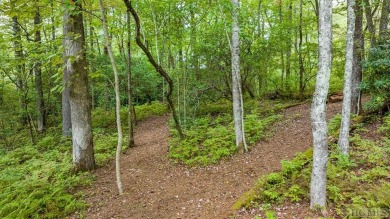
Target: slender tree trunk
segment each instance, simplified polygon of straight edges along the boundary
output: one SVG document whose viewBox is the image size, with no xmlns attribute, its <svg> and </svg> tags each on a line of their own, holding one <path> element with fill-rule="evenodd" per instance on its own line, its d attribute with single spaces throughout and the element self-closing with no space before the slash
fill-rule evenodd
<svg viewBox="0 0 390 219">
<path fill-rule="evenodd" d="M 91 118 L 91 114 L 90 97 L 88 91 L 88 83 L 87 66 L 85 48 L 85 41 L 83 20 L 83 16 L 80 10 L 82 10 L 82 4 L 78 1 L 64 0 L 63 33 L 63 44 L 64 52 L 63 56 L 64 60 L 64 76 L 68 74 L 69 80 L 68 84 L 69 90 L 69 100 L 72 128 L 73 152 L 73 162 L 75 171 L 92 170 L 95 166 Z"/>
<path fill-rule="evenodd" d="M 37 115 L 37 132 L 42 133 L 46 128 L 45 108 L 44 101 L 42 83 L 41 68 L 41 64 L 40 60 L 39 60 L 35 62 L 34 70 L 35 74 L 35 87 L 36 93 Z M 36 30 L 35 33 L 35 42 L 39 52 L 41 42 L 41 33 L 39 25 L 41 24 L 41 18 L 40 14 L 39 1 L 36 1 L 36 10 L 34 20 L 34 25 Z"/>
<path fill-rule="evenodd" d="M 380 20 L 379 29 L 379 41 L 382 42 L 388 39 L 389 38 L 388 27 L 389 18 L 390 8 L 390 0 L 383 0 L 382 9 Z"/>
<path fill-rule="evenodd" d="M 21 29 L 19 25 L 18 17 L 13 15 L 12 19 L 13 37 L 13 44 L 15 56 L 15 60 L 17 61 L 17 72 L 15 84 L 18 92 L 19 110 L 22 125 L 28 125 L 28 118 L 26 110 L 27 101 L 24 94 L 26 89 L 25 86 L 24 79 L 25 69 L 23 49 L 22 42 L 21 33 Z M 12 1 L 11 7 L 15 7 Z"/>
<path fill-rule="evenodd" d="M 361 105 L 361 92 L 359 86 L 362 81 L 362 70 L 361 63 L 364 58 L 364 49 L 363 26 L 363 13 L 362 0 L 356 0 L 356 5 L 355 9 L 356 13 L 355 27 L 354 40 L 353 66 L 352 81 L 352 93 L 351 108 L 351 112 L 355 114 L 359 114 L 362 108 Z"/>
<path fill-rule="evenodd" d="M 112 66 L 114 74 L 115 82 L 115 86 L 116 108 L 116 120 L 117 124 L 118 138 L 116 152 L 116 173 L 117 185 L 119 193 L 121 196 L 123 194 L 123 190 L 121 178 L 120 167 L 120 160 L 121 150 L 123 138 L 121 123 L 120 110 L 121 102 L 120 104 L 119 82 L 118 72 L 112 50 L 111 41 L 111 40 L 108 33 L 107 23 L 105 11 L 102 0 L 99 0 L 100 11 L 102 19 L 103 26 L 103 30 L 106 42 L 106 46 Z"/>
<path fill-rule="evenodd" d="M 286 80 L 285 84 L 288 91 L 289 89 L 289 81 L 291 73 L 291 58 L 292 40 L 292 35 L 291 31 L 292 25 L 292 16 L 293 12 L 292 7 L 292 2 L 290 2 L 289 7 L 288 15 L 289 23 L 290 28 L 288 28 L 288 37 L 287 44 L 286 63 Z"/>
<path fill-rule="evenodd" d="M 310 205 L 313 210 L 314 209 L 319 207 L 325 209 L 326 207 L 326 175 L 328 156 L 327 131 L 328 132 L 326 120 L 326 102 L 329 86 L 329 82 L 332 65 L 332 0 L 319 0 L 319 36 L 318 40 L 319 46 L 319 61 L 317 78 L 311 113 L 314 149 L 313 154 L 313 166 L 311 178 L 310 198 L 311 196 Z"/>
<path fill-rule="evenodd" d="M 94 39 L 94 29 L 92 25 L 92 17 L 90 17 L 89 37 L 90 45 L 90 59 L 93 60 L 94 60 L 95 56 L 95 51 Z M 91 96 L 91 104 L 92 110 L 95 109 L 95 95 L 94 80 L 92 79 L 90 80 Z M 91 67 L 91 71 L 94 73 L 96 70 L 95 66 L 94 65 L 90 63 Z"/>
<path fill-rule="evenodd" d="M 375 26 L 373 20 L 372 10 L 370 5 L 370 1 L 368 0 L 363 0 L 364 4 L 364 8 L 365 12 L 367 25 L 369 33 L 370 39 L 370 48 L 371 48 L 375 47 L 376 43 L 376 33 Z"/>
<path fill-rule="evenodd" d="M 72 69 L 65 67 L 63 70 L 63 84 L 64 88 L 62 92 L 62 135 L 66 137 L 71 137 L 72 135 L 71 109 L 70 104 L 70 99 L 69 80 L 71 72 Z M 69 24 L 64 23 L 64 35 L 66 34 L 70 35 L 71 33 L 72 24 L 66 19 L 71 19 L 69 12 L 65 12 L 64 15 L 64 22 L 69 22 Z M 67 43 L 68 44 L 72 43 L 71 42 L 72 38 L 71 36 L 65 36 L 63 40 L 63 44 Z M 64 50 L 63 58 L 64 63 L 66 63 L 69 59 L 68 55 Z M 64 0 L 65 3 L 68 0 Z"/>
<path fill-rule="evenodd" d="M 301 94 L 303 93 L 304 89 L 304 68 L 302 51 L 303 37 L 303 0 L 300 0 L 300 11 L 299 30 L 299 48 L 298 52 L 299 66 L 299 90 Z"/>
<path fill-rule="evenodd" d="M 355 19 L 356 19 L 354 10 L 355 6 L 355 0 L 347 0 L 347 15 L 348 19 L 347 23 L 346 52 L 344 82 L 343 102 L 342 113 L 342 118 L 338 144 L 340 151 L 345 155 L 349 155 L 349 139 L 350 117 L 351 112 L 352 82 L 352 77 L 354 54 L 354 43 L 355 23 Z"/>
<path fill-rule="evenodd" d="M 285 47 L 284 49 L 282 44 L 280 51 L 281 63 L 281 90 L 283 89 L 284 85 L 285 66 L 284 53 Z M 282 12 L 283 6 L 283 0 L 279 0 L 279 24 L 281 25 L 280 32 L 280 36 L 283 36 L 282 26 L 283 24 L 283 16 Z"/>
<path fill-rule="evenodd" d="M 124 0 L 125 5 L 132 15 L 135 21 L 136 27 L 136 41 L 137 45 L 141 48 L 146 55 L 149 61 L 153 66 L 158 73 L 165 79 L 168 85 L 168 90 L 166 95 L 168 103 L 172 112 L 172 114 L 175 124 L 175 126 L 181 139 L 185 138 L 184 137 L 180 123 L 179 119 L 178 118 L 174 104 L 171 98 L 171 95 L 173 91 L 174 85 L 172 80 L 168 74 L 165 71 L 154 59 L 152 55 L 146 46 L 141 40 L 141 31 L 140 20 L 137 13 L 132 6 L 129 0 Z"/>
<path fill-rule="evenodd" d="M 127 32 L 128 36 L 127 41 L 127 59 L 128 57 L 127 63 L 127 67 L 128 97 L 128 111 L 129 117 L 128 121 L 129 125 L 129 136 L 128 147 L 130 148 L 135 146 L 134 137 L 134 123 L 133 106 L 132 102 L 133 98 L 132 91 L 132 75 L 131 68 L 132 64 L 131 47 L 131 16 L 129 11 L 128 10 L 126 14 L 127 18 Z"/>
<path fill-rule="evenodd" d="M 233 20 L 232 31 L 232 47 L 231 45 L 232 51 L 231 50 L 232 58 L 232 85 L 233 105 L 233 109 L 234 123 L 236 139 L 236 147 L 240 150 L 248 151 L 245 136 L 244 125 L 244 121 L 243 101 L 241 84 L 240 67 L 240 39 L 239 37 L 240 31 L 238 19 L 239 15 L 239 0 L 232 0 L 233 9 L 232 16 Z"/>
</svg>

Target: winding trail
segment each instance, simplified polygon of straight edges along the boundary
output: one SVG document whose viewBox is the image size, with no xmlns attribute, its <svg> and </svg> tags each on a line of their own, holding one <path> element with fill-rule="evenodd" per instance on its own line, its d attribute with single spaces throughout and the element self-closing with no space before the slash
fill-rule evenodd
<svg viewBox="0 0 390 219">
<path fill-rule="evenodd" d="M 85 214 L 86 218 L 184 218 L 230 218 L 233 213 L 231 207 L 238 197 L 249 189 L 256 179 L 261 175 L 275 171 L 280 169 L 280 160 L 292 158 L 296 153 L 304 151 L 311 146 L 311 127 L 309 109 L 311 104 L 303 104 L 284 110 L 285 119 L 275 127 L 275 136 L 265 142 L 259 142 L 249 153 L 236 155 L 232 159 L 224 161 L 217 165 L 201 168 L 189 168 L 182 165 L 172 164 L 166 156 L 168 145 L 169 132 L 166 125 L 168 116 L 150 118 L 138 125 L 135 136 L 136 148 L 130 149 L 126 155 L 122 156 L 122 177 L 125 194 L 119 197 L 115 182 L 115 165 L 114 160 L 107 165 L 95 171 L 97 182 L 82 191 L 86 194 L 86 200 L 90 205 Z M 328 118 L 341 110 L 341 103 L 328 104 Z"/>
</svg>

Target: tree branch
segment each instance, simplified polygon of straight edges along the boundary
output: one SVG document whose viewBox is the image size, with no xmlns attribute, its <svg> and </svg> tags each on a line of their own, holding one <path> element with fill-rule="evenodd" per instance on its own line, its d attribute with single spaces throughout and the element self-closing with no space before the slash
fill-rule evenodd
<svg viewBox="0 0 390 219">
<path fill-rule="evenodd" d="M 141 31 L 140 19 L 137 13 L 132 6 L 130 1 L 128 0 L 124 0 L 125 6 L 126 4 L 127 9 L 132 15 L 134 19 L 136 26 L 136 41 L 137 45 L 141 48 L 147 57 L 149 61 L 153 66 L 158 73 L 163 77 L 168 84 L 169 85 L 167 94 L 166 95 L 168 102 L 172 112 L 173 120 L 174 118 L 176 128 L 181 139 L 185 138 L 184 137 L 179 120 L 177 116 L 175 108 L 173 102 L 171 98 L 171 93 L 172 95 L 174 85 L 172 80 L 170 77 L 161 66 L 157 63 L 148 49 L 143 43 L 141 40 L 142 37 L 140 29 Z"/>
</svg>

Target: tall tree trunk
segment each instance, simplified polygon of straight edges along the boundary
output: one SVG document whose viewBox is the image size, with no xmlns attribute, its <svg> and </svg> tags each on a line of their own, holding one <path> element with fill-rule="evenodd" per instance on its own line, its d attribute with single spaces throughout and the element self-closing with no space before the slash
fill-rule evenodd
<svg viewBox="0 0 390 219">
<path fill-rule="evenodd" d="M 347 26 L 346 49 L 345 69 L 344 80 L 344 86 L 343 99 L 342 116 L 341 125 L 338 143 L 339 148 L 343 155 L 349 155 L 349 139 L 350 117 L 351 112 L 352 82 L 352 78 L 354 55 L 354 43 L 355 23 L 355 19 L 356 19 L 354 10 L 355 6 L 355 0 L 347 0 Z"/>
<path fill-rule="evenodd" d="M 120 195 L 124 194 L 123 193 L 123 189 L 121 180 L 120 165 L 120 160 L 121 150 L 123 138 L 121 123 L 120 108 L 121 104 L 120 101 L 119 80 L 117 68 L 113 54 L 112 50 L 111 41 L 111 40 L 108 33 L 107 22 L 105 11 L 102 0 L 99 0 L 100 11 L 102 19 L 104 36 L 105 36 L 106 44 L 107 49 L 111 63 L 114 74 L 115 82 L 115 86 L 116 108 L 116 120 L 117 124 L 118 138 L 116 152 L 116 173 L 117 185 L 119 192 Z"/>
<path fill-rule="evenodd" d="M 64 0 L 63 31 L 64 65 L 64 76 L 68 74 L 69 80 L 68 86 L 69 88 L 69 98 L 72 129 L 73 151 L 73 162 L 75 171 L 92 170 L 95 166 L 91 118 L 91 112 L 90 99 L 88 91 L 88 83 L 87 66 L 85 48 L 85 41 L 83 19 L 83 15 L 79 12 L 83 9 L 80 1 Z"/>
<path fill-rule="evenodd" d="M 289 6 L 288 17 L 290 29 L 289 27 L 287 33 L 288 37 L 287 44 L 286 63 L 286 80 L 285 84 L 288 91 L 289 89 L 289 82 L 291 71 L 291 61 L 292 37 L 292 30 L 291 32 L 292 24 L 292 16 L 293 12 L 292 7 L 292 2 L 290 2 Z"/>
<path fill-rule="evenodd" d="M 137 13 L 132 6 L 129 0 L 124 0 L 125 5 L 132 15 L 135 21 L 136 27 L 136 41 L 137 45 L 141 48 L 146 55 L 149 61 L 153 66 L 158 73 L 165 79 L 168 85 L 168 90 L 166 95 L 168 103 L 172 112 L 172 114 L 175 124 L 175 128 L 176 128 L 181 139 L 185 138 L 184 137 L 180 123 L 179 119 L 178 118 L 174 104 L 171 98 L 171 95 L 173 91 L 174 85 L 172 80 L 168 74 L 165 71 L 155 60 L 150 52 L 146 46 L 141 40 L 141 31 L 140 20 Z"/>
<path fill-rule="evenodd" d="M 388 27 L 389 18 L 390 8 L 390 0 L 383 0 L 382 9 L 380 20 L 379 29 L 379 40 L 382 42 L 388 39 L 389 38 Z"/>
<path fill-rule="evenodd" d="M 354 43 L 353 61 L 352 84 L 352 92 L 351 109 L 351 113 L 359 114 L 361 110 L 361 93 L 359 87 L 362 81 L 362 70 L 361 63 L 364 58 L 364 49 L 363 26 L 363 13 L 362 0 L 356 0 L 355 14 L 356 14 L 355 24 Z"/>
<path fill-rule="evenodd" d="M 370 2 L 369 0 L 363 0 L 364 4 L 364 8 L 365 12 L 367 25 L 369 33 L 370 39 L 370 48 L 371 48 L 375 47 L 376 43 L 376 33 L 375 26 L 373 20 L 373 16 L 371 7 Z"/>
<path fill-rule="evenodd" d="M 299 92 L 302 94 L 304 90 L 304 72 L 305 72 L 304 68 L 302 51 L 303 37 L 303 0 L 300 0 L 300 10 L 299 29 L 299 48 L 298 52 L 299 66 Z"/>
<path fill-rule="evenodd" d="M 285 67 L 284 52 L 285 48 L 283 48 L 283 43 L 280 50 L 281 64 L 281 90 L 283 90 L 284 84 Z M 281 27 L 280 28 L 280 35 L 282 38 L 284 34 L 282 30 L 283 20 L 283 16 L 282 12 L 283 6 L 283 0 L 279 0 L 279 23 Z"/>
<path fill-rule="evenodd" d="M 15 83 L 16 86 L 18 91 L 19 111 L 21 122 L 24 126 L 28 124 L 28 118 L 26 108 L 27 110 L 27 102 L 25 92 L 26 88 L 25 87 L 24 79 L 25 69 L 23 49 L 22 42 L 21 33 L 21 29 L 19 25 L 18 19 L 17 15 L 12 17 L 13 39 L 13 44 L 15 56 L 15 60 L 17 60 L 17 73 Z M 11 2 L 11 7 L 15 7 L 14 2 Z"/>
<path fill-rule="evenodd" d="M 127 67 L 128 97 L 128 113 L 129 119 L 128 117 L 129 129 L 129 134 L 128 147 L 130 148 L 135 146 L 134 137 L 134 120 L 133 109 L 133 105 L 132 100 L 133 102 L 132 85 L 132 73 L 131 68 L 132 64 L 131 45 L 131 16 L 129 11 L 128 10 L 126 14 L 127 18 L 127 32 L 128 36 L 127 41 L 127 59 L 128 57 L 127 63 Z"/>
<path fill-rule="evenodd" d="M 41 133 L 46 129 L 46 125 L 45 110 L 43 93 L 41 72 L 42 72 L 41 68 L 41 64 L 40 60 L 37 60 L 34 67 L 35 77 L 36 102 L 37 108 L 37 130 L 40 134 Z M 35 33 L 35 42 L 39 52 L 40 49 L 41 41 L 41 33 L 39 25 L 41 24 L 41 18 L 40 13 L 39 2 L 40 1 L 36 0 L 36 8 L 34 20 L 34 25 L 36 30 Z"/>
<path fill-rule="evenodd" d="M 234 123 L 236 139 L 236 147 L 240 150 L 248 151 L 245 137 L 244 124 L 244 119 L 243 101 L 241 84 L 240 67 L 240 39 L 239 37 L 240 31 L 238 19 L 239 15 L 239 0 L 232 0 L 233 9 L 232 14 L 233 23 L 232 28 L 232 47 L 231 45 L 232 51 L 231 50 L 232 58 L 232 85 L 233 105 L 233 109 Z"/>
<path fill-rule="evenodd" d="M 326 175 L 328 156 L 328 151 L 327 134 L 328 132 L 326 120 L 326 102 L 329 86 L 329 82 L 332 65 L 332 0 L 319 0 L 319 36 L 318 40 L 319 46 L 319 61 L 315 92 L 313 98 L 311 113 L 312 126 L 314 150 L 313 153 L 313 165 L 311 178 L 310 197 L 311 197 L 310 206 L 313 210 L 318 207 L 325 209 L 326 207 Z"/>
<path fill-rule="evenodd" d="M 94 38 L 93 40 L 94 34 L 94 29 L 92 25 L 92 17 L 90 17 L 89 37 L 90 43 L 90 59 L 93 60 L 94 60 L 95 55 L 95 51 L 94 46 L 95 48 L 94 42 Z M 91 104 L 92 110 L 95 109 L 95 97 L 94 80 L 92 79 L 90 80 L 91 96 Z M 90 63 L 91 67 L 92 74 L 93 73 L 97 70 L 96 69 L 94 65 Z"/>
<path fill-rule="evenodd" d="M 72 124 L 71 117 L 70 96 L 70 92 L 69 88 L 70 84 L 69 85 L 70 76 L 72 69 L 65 66 L 63 70 L 63 84 L 64 88 L 62 92 L 62 108 L 61 106 L 62 112 L 62 135 L 66 137 L 71 137 L 72 135 Z M 64 16 L 63 18 L 64 22 L 68 22 L 69 24 L 64 23 L 64 25 L 63 29 L 64 33 L 63 44 L 67 43 L 68 44 L 73 43 L 71 42 L 72 38 L 71 36 L 67 36 L 64 34 L 68 34 L 68 35 L 72 34 L 72 28 L 73 30 L 72 24 L 70 19 L 72 19 L 69 14 L 69 12 L 64 12 Z M 63 59 L 64 63 L 67 63 L 70 57 L 67 55 L 65 50 L 63 54 Z M 65 4 L 68 0 L 64 0 Z"/>
</svg>

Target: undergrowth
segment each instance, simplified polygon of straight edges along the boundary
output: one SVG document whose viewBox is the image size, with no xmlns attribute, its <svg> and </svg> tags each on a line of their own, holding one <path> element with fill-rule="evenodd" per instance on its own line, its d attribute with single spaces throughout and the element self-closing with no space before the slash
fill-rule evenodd
<svg viewBox="0 0 390 219">
<path fill-rule="evenodd" d="M 28 136 L 26 130 L 22 130 L 13 137 L 19 141 L 0 141 L 0 218 L 64 218 L 68 215 L 75 212 L 81 212 L 86 206 L 81 193 L 76 193 L 78 187 L 89 185 L 93 180 L 92 174 L 86 173 L 73 173 L 72 158 L 72 144 L 71 139 L 62 137 L 61 130 L 61 126 L 48 129 L 45 134 L 36 136 L 36 144 L 29 143 Z M 115 116 L 114 111 L 105 111 L 98 109 L 93 112 L 94 134 L 94 141 L 95 161 L 98 166 L 103 165 L 109 160 L 114 158 L 117 141 L 117 134 L 115 128 L 110 127 L 112 122 L 115 124 Z M 136 106 L 139 121 L 154 115 L 161 115 L 167 112 L 165 105 L 158 103 L 154 103 L 144 106 Z M 126 108 L 122 112 L 122 114 L 127 114 Z M 123 144 L 124 148 L 128 144 Z"/>
<path fill-rule="evenodd" d="M 379 131 L 383 133 L 385 137 L 380 142 L 376 142 L 360 137 L 357 131 L 362 130 L 362 124 L 355 121 L 362 121 L 360 117 L 354 117 L 355 123 L 353 128 L 356 128 L 350 139 L 351 146 L 350 157 L 343 156 L 338 151 L 336 144 L 330 145 L 330 155 L 328 164 L 327 179 L 327 202 L 335 211 L 336 215 L 346 217 L 351 214 L 352 210 L 366 208 L 375 208 L 390 209 L 390 142 L 389 138 L 390 122 L 390 115 L 384 118 L 384 122 Z M 312 148 L 304 152 L 297 155 L 291 161 L 281 161 L 282 170 L 260 177 L 253 187 L 239 198 L 233 207 L 236 210 L 243 209 L 258 209 L 265 205 L 280 206 L 286 203 L 292 203 L 304 201 L 309 202 L 310 180 L 312 165 L 312 155 L 313 151 Z M 340 116 L 335 116 L 329 123 L 329 134 L 337 136 L 339 127 Z"/>
<path fill-rule="evenodd" d="M 216 163 L 223 159 L 231 157 L 237 150 L 235 143 L 234 125 L 232 115 L 226 112 L 231 112 L 231 103 L 227 101 L 219 101 L 219 102 L 200 107 L 197 117 L 192 120 L 187 126 L 185 133 L 186 137 L 184 140 L 180 140 L 175 130 L 171 128 L 172 137 L 170 141 L 169 157 L 176 161 L 192 166 L 203 166 Z M 261 140 L 265 139 L 271 135 L 271 125 L 280 120 L 283 116 L 276 114 L 287 107 L 296 105 L 296 102 L 282 103 L 265 101 L 260 104 L 258 101 L 248 101 L 245 105 L 246 112 L 245 121 L 245 134 L 247 143 L 249 147 Z"/>
<path fill-rule="evenodd" d="M 80 199 L 80 194 L 72 194 L 72 191 L 76 186 L 88 184 L 92 179 L 87 173 L 72 174 L 71 149 L 71 140 L 61 137 L 60 130 L 49 130 L 52 134 L 42 138 L 36 145 L 28 145 L 20 147 L 0 157 L 0 218 L 55 218 L 62 217 L 86 206 Z"/>
<path fill-rule="evenodd" d="M 142 121 L 152 116 L 159 116 L 163 115 L 168 112 L 168 106 L 160 102 L 156 101 L 149 104 L 135 106 L 135 112 L 137 121 Z M 115 130 L 116 128 L 116 119 L 114 110 L 106 110 L 103 108 L 96 108 L 92 113 L 93 127 L 103 128 Z M 123 124 L 127 124 L 128 116 L 128 108 L 123 107 L 121 110 L 121 118 Z"/>
</svg>

